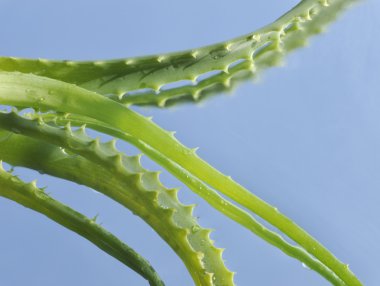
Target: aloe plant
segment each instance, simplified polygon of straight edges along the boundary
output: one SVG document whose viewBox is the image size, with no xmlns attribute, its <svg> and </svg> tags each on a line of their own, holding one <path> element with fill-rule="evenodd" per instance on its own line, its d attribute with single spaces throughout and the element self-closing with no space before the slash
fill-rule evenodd
<svg viewBox="0 0 380 286">
<path fill-rule="evenodd" d="M 186 147 L 176 139 L 174 133 L 164 130 L 151 120 L 130 109 L 129 105 L 155 105 L 161 108 L 185 101 L 197 101 L 227 89 L 236 83 L 256 75 L 266 68 L 277 65 L 287 53 L 305 44 L 309 37 L 319 32 L 353 1 L 341 0 L 303 0 L 287 13 L 271 24 L 250 34 L 217 44 L 185 51 L 144 57 L 88 62 L 39 60 L 4 57 L 0 58 L 0 104 L 14 109 L 0 113 L 0 159 L 14 166 L 22 166 L 87 186 L 104 194 L 142 218 L 171 247 L 184 263 L 196 285 L 234 286 L 234 273 L 227 268 L 222 257 L 223 249 L 216 248 L 210 238 L 211 230 L 202 228 L 193 215 L 194 206 L 181 204 L 177 196 L 178 189 L 168 189 L 159 181 L 159 173 L 146 170 L 140 165 L 140 156 L 129 156 L 117 150 L 115 142 L 117 138 L 135 146 L 181 181 L 191 190 L 220 212 L 285 253 L 317 272 L 334 285 L 363 285 L 350 269 L 307 232 L 278 210 L 211 166 L 197 155 L 196 150 Z M 43 214 L 86 238 L 143 276 L 153 285 L 164 285 L 158 275 L 143 258 L 93 221 L 48 196 L 33 183 L 27 184 L 3 169 L 0 173 L 0 195 L 12 200 Z M 86 134 L 86 127 L 116 138 L 103 144 Z M 279 231 L 275 232 L 254 217 L 260 217 Z M 173 88 L 169 85 L 179 81 L 192 81 Z M 33 112 L 22 110 L 32 108 Z"/>
</svg>

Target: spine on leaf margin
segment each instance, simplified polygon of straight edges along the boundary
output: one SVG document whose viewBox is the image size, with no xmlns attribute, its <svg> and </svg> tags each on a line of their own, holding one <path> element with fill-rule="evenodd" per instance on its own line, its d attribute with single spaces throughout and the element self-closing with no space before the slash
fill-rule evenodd
<svg viewBox="0 0 380 286">
<path fill-rule="evenodd" d="M 353 1 L 335 0 L 326 1 L 304 0 L 289 12 L 272 24 L 252 34 L 223 43 L 189 51 L 165 55 L 123 60 L 90 62 L 54 62 L 43 60 L 38 61 L 10 58 L 0 58 L 0 70 L 30 72 L 74 83 L 104 94 L 112 93 L 121 95 L 130 90 L 149 88 L 155 91 L 144 94 L 118 99 L 126 103 L 157 104 L 162 106 L 173 98 L 173 102 L 189 95 L 196 101 L 205 91 L 217 89 L 217 85 L 222 84 L 227 87 L 230 80 L 235 78 L 235 69 L 237 74 L 243 71 L 248 72 L 275 64 L 285 53 L 303 44 L 308 36 L 320 32 L 324 25 L 332 20 L 338 12 Z M 122 131 L 128 131 L 163 156 L 167 156 L 190 172 L 212 186 L 270 222 L 288 235 L 332 269 L 349 285 L 361 285 L 352 273 L 323 247 L 281 214 L 275 215 L 275 210 L 256 198 L 236 183 L 224 180 L 222 175 L 203 162 L 190 150 L 184 147 L 168 137 L 153 145 L 155 136 L 165 138 L 165 134 L 153 126 L 146 125 L 146 130 L 156 131 L 154 136 L 140 136 L 133 125 L 130 130 L 123 123 L 115 126 Z M 68 97 L 62 100 L 56 97 L 56 102 L 44 103 L 46 93 L 41 96 L 33 87 L 24 91 L 34 100 L 28 104 L 15 100 L 23 106 L 27 107 L 59 109 L 61 103 L 65 112 L 72 112 L 69 107 L 81 102 Z M 203 73 L 219 70 L 219 74 L 190 86 L 186 86 L 175 89 L 161 90 L 162 85 L 184 79 L 195 81 Z M 191 158 L 211 174 L 222 180 L 219 184 L 213 180 L 209 181 L 196 170 L 189 168 L 192 164 L 185 164 L 186 158 Z M 78 113 L 98 119 L 113 126 L 120 114 L 111 118 L 78 112 Z M 171 145 L 178 154 L 170 158 L 167 148 L 161 145 L 171 141 Z M 144 122 L 132 115 L 132 123 L 139 125 Z M 298 230 L 296 235 L 289 235 L 289 229 Z M 58 91 L 54 89 L 47 89 L 47 93 L 51 95 Z M 181 156 L 178 152 L 183 152 L 186 156 Z M 236 197 L 232 192 L 238 190 Z M 223 183 L 227 183 L 227 187 L 223 188 Z M 112 108 L 107 112 L 112 112 Z"/>
<path fill-rule="evenodd" d="M 35 120 L 40 118 L 55 125 L 64 126 L 69 122 L 74 126 L 80 126 L 84 125 L 95 130 L 123 140 L 132 144 L 142 151 L 155 161 L 163 166 L 176 177 L 197 194 L 204 198 L 209 204 L 231 219 L 235 221 L 272 245 L 278 248 L 286 254 L 298 260 L 311 269 L 317 272 L 324 277 L 334 285 L 345 285 L 331 270 L 314 258 L 301 248 L 289 243 L 277 233 L 270 230 L 260 223 L 248 213 L 222 197 L 207 185 L 179 166 L 175 164 L 145 144 L 125 133 L 121 132 L 103 124 L 96 120 L 73 114 L 63 114 L 59 115 L 50 113 L 27 113 L 23 116 Z"/>
<path fill-rule="evenodd" d="M 54 221 L 80 235 L 90 241 L 98 247 L 138 273 L 147 280 L 151 286 L 164 286 L 164 284 L 150 264 L 144 258 L 123 242 L 96 223 L 95 219 L 90 219 L 67 206 L 55 200 L 46 194 L 44 190 L 37 187 L 36 182 L 26 183 L 4 170 L 0 160 L 0 196 L 7 198 L 48 217 Z"/>
<path fill-rule="evenodd" d="M 187 148 L 175 139 L 172 133 L 163 130 L 149 120 L 121 105 L 100 95 L 66 83 L 29 74 L 11 73 L 0 73 L 0 102 L 4 104 L 65 112 L 87 116 L 98 120 L 117 129 L 121 132 L 124 132 L 148 145 L 162 155 L 177 164 L 196 177 L 261 217 L 276 227 L 292 239 L 329 268 L 347 284 L 356 285 L 362 285 L 350 270 L 310 235 L 281 213 L 275 208 L 266 203 L 232 180 L 213 168 L 195 154 L 193 150 Z M 206 192 L 201 196 L 207 200 L 209 193 Z"/>
<path fill-rule="evenodd" d="M 225 42 L 186 51 L 160 55 L 104 61 L 90 61 L 86 62 L 37 60 L 8 57 L 0 57 L 0 71 L 16 71 L 34 74 L 68 82 L 105 95 L 117 95 L 110 97 L 126 104 L 149 104 L 161 106 L 170 105 L 186 100 L 192 100 L 196 101 L 210 94 L 229 88 L 231 82 L 251 75 L 255 75 L 262 69 L 273 66 L 278 65 L 286 54 L 296 48 L 305 45 L 308 38 L 313 35 L 319 33 L 345 8 L 358 0 L 303 0 L 287 13 L 271 24 L 254 32 Z M 193 82 L 176 88 L 170 88 L 169 84 L 185 80 Z M 202 75 L 206 76 L 210 72 L 216 73 L 203 80 L 198 80 Z"/>
<path fill-rule="evenodd" d="M 90 179 L 82 178 L 78 175 L 89 170 L 94 173 L 94 165 L 86 166 L 80 163 L 80 158 L 71 158 L 77 161 L 76 165 L 81 166 L 80 170 L 76 170 L 78 176 L 65 176 L 62 172 L 51 173 L 54 169 L 29 163 L 28 167 L 56 176 L 65 178 L 92 187 L 117 201 L 145 220 L 168 243 L 184 262 L 193 278 L 196 285 L 202 285 L 229 286 L 233 285 L 233 274 L 225 267 L 222 257 L 223 250 L 215 247 L 209 237 L 211 231 L 200 227 L 192 215 L 194 206 L 185 206 L 178 201 L 176 189 L 167 189 L 159 181 L 159 173 L 145 170 L 141 165 L 139 156 L 129 157 L 117 151 L 115 147 L 115 141 L 101 143 L 96 139 L 92 139 L 86 135 L 84 128 L 73 131 L 69 124 L 63 129 L 49 126 L 39 119 L 32 121 L 23 119 L 14 114 L 0 114 L 0 126 L 11 131 L 17 130 L 23 134 L 54 144 L 79 155 L 96 165 L 112 172 L 107 175 L 97 176 Z M 0 144 L 2 148 L 0 155 L 5 161 L 11 159 L 10 163 L 18 165 L 22 159 L 15 163 L 15 153 L 8 150 L 19 143 L 10 144 L 16 140 L 14 136 Z M 104 182 L 109 182 L 110 186 L 99 184 L 100 178 L 104 178 Z M 110 179 L 114 178 L 118 183 L 111 184 Z M 59 162 L 65 170 L 62 157 Z M 33 153 L 33 149 L 29 149 L 29 157 Z"/>
</svg>

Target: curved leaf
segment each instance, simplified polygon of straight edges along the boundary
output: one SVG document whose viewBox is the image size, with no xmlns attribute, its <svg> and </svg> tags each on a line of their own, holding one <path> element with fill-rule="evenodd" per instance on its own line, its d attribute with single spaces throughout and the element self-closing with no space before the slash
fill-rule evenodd
<svg viewBox="0 0 380 286">
<path fill-rule="evenodd" d="M 308 38 L 313 35 L 319 33 L 343 10 L 356 0 L 303 0 L 287 13 L 271 24 L 252 33 L 221 43 L 180 52 L 134 58 L 99 61 L 78 62 L 74 61 L 53 61 L 42 59 L 37 60 L 5 57 L 0 57 L 0 71 L 16 71 L 38 75 L 68 82 L 105 95 L 116 95 L 111 97 L 115 100 L 128 104 L 148 104 L 161 106 L 170 105 L 186 100 L 196 101 L 215 91 L 225 90 L 229 88 L 231 81 L 237 81 L 258 73 L 265 68 L 278 65 L 287 53 L 298 47 L 305 45 Z M 185 83 L 176 88 L 170 88 L 169 84 L 179 81 L 191 81 L 191 83 Z M 202 80 L 197 79 L 211 72 L 217 73 Z"/>
<path fill-rule="evenodd" d="M 113 141 L 106 143 L 100 143 L 96 139 L 92 139 L 86 135 L 84 129 L 73 131 L 69 127 L 63 130 L 45 125 L 41 122 L 25 122 L 25 126 L 12 127 L 11 122 L 1 115 L 0 125 L 14 131 L 18 130 L 32 136 L 59 146 L 55 146 L 19 135 L 5 136 L 6 140 L 0 143 L 0 158 L 14 165 L 28 167 L 44 173 L 63 178 L 88 186 L 108 196 L 129 209 L 148 223 L 172 248 L 184 262 L 193 278 L 196 285 L 207 286 L 205 285 L 228 286 L 233 285 L 233 273 L 227 269 L 222 258 L 223 250 L 215 247 L 209 236 L 212 230 L 202 228 L 192 215 L 194 206 L 180 203 L 177 197 L 177 189 L 167 189 L 159 182 L 159 173 L 145 170 L 140 164 L 140 156 L 127 156 L 117 151 Z M 35 129 L 27 131 L 27 125 L 32 128 L 34 124 Z M 66 152 L 79 154 L 83 156 L 70 155 Z"/>
<path fill-rule="evenodd" d="M 73 85 L 29 74 L 12 73 L 0 72 L 0 103 L 16 106 L 32 107 L 72 113 L 91 117 L 130 135 L 153 149 L 167 159 L 180 166 L 195 177 L 219 191 L 233 200 L 264 219 L 283 232 L 329 268 L 346 283 L 354 285 L 361 285 L 361 283 L 349 269 L 309 234 L 287 217 L 281 213 L 277 209 L 254 195 L 230 178 L 224 175 L 199 158 L 194 151 L 184 146 L 174 138 L 173 133 L 164 130 L 152 122 L 122 105 L 100 95 L 83 89 Z M 213 195 L 209 188 L 198 193 L 207 201 L 214 206 L 219 205 L 221 209 L 225 208 L 221 202 L 209 197 Z"/>
<path fill-rule="evenodd" d="M 9 173 L 4 170 L 0 160 L 0 195 L 46 216 L 52 220 L 78 234 L 90 241 L 98 247 L 124 264 L 132 269 L 146 279 L 151 286 L 164 286 L 164 284 L 149 262 L 127 245 L 121 241 L 115 236 L 96 223 L 94 219 L 90 219 L 80 213 L 52 198 L 41 189 L 37 187 L 35 181 L 29 183 L 25 183 L 17 177 Z"/>
</svg>

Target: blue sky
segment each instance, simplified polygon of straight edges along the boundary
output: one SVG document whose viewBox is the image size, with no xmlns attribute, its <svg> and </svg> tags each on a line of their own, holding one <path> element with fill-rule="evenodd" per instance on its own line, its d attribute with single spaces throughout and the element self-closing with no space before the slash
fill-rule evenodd
<svg viewBox="0 0 380 286">
<path fill-rule="evenodd" d="M 166 129 L 177 131 L 177 137 L 188 146 L 200 147 L 199 154 L 218 169 L 232 177 L 253 192 L 276 206 L 311 233 L 351 267 L 367 286 L 380 284 L 378 269 L 380 262 L 380 207 L 380 127 L 380 63 L 378 30 L 380 26 L 380 1 L 368 0 L 348 11 L 322 35 L 313 38 L 307 48 L 296 51 L 287 58 L 285 66 L 265 71 L 258 82 L 246 82 L 231 94 L 218 96 L 199 105 L 186 105 L 166 110 L 151 108 L 136 108 L 140 112 L 154 116 L 155 121 Z M 233 1 L 172 1 L 168 0 L 148 1 L 41 1 L 0 0 L 0 55 L 7 56 L 65 59 L 98 59 L 126 57 L 186 49 L 225 40 L 249 32 L 271 22 L 298 1 Z M 81 285 L 125 285 L 138 286 L 147 284 L 142 279 L 83 239 L 41 216 L 11 202 L 0 199 L 0 286 Z M 165 172 L 162 178 L 168 186 L 182 186 L 180 196 L 184 202 L 199 204 L 196 213 L 202 225 L 216 229 L 212 236 L 218 246 L 226 248 L 224 256 L 229 267 L 237 272 L 236 285 L 302 285 L 323 286 L 329 284 L 321 278 L 211 209 Z M 40 185 L 47 185 L 52 195 L 90 216 L 98 214 L 102 223 L 150 260 L 169 286 L 192 285 L 190 278 L 180 261 L 158 236 L 140 220 L 102 196 L 85 188 L 22 169 L 16 171 L 25 179 L 39 178 Z M 145 165 L 153 169 L 161 168 L 144 159 Z M 133 149 L 122 145 L 126 152 Z"/>
</svg>

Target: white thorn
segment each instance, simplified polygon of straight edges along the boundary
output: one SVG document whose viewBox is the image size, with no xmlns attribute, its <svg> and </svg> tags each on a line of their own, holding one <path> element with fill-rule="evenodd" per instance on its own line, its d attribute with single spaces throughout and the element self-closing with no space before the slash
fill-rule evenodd
<svg viewBox="0 0 380 286">
<path fill-rule="evenodd" d="M 159 63 L 162 63 L 166 58 L 167 57 L 162 55 L 158 57 L 157 60 Z"/>
<path fill-rule="evenodd" d="M 193 52 L 192 50 L 191 56 L 195 59 L 198 57 L 199 53 L 199 51 L 195 50 Z"/>
</svg>

